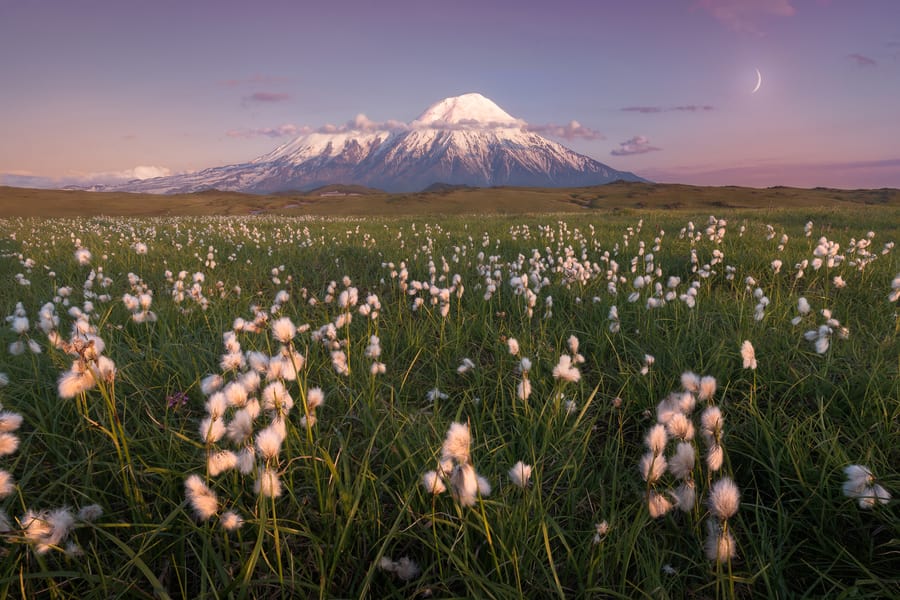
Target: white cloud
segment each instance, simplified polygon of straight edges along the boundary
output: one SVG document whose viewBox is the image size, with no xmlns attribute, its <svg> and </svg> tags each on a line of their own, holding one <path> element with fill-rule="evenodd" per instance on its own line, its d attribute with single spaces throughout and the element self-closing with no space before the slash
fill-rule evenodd
<svg viewBox="0 0 900 600">
<path fill-rule="evenodd" d="M 549 124 L 543 125 L 527 125 L 525 129 L 539 134 L 571 140 L 578 138 L 589 140 L 594 140 L 605 139 L 605 137 L 601 132 L 585 126 L 575 120 L 571 120 L 568 124 L 564 125 Z"/>
<path fill-rule="evenodd" d="M 791 5 L 792 0 L 698 0 L 694 6 L 708 11 L 716 19 L 734 31 L 762 35 L 757 23 L 762 17 L 789 17 L 796 14 L 796 9 Z"/>
<path fill-rule="evenodd" d="M 124 183 L 137 179 L 142 180 L 172 175 L 173 173 L 169 168 L 149 165 L 140 165 L 133 168 L 117 171 L 88 172 L 69 173 L 65 175 L 54 177 L 34 175 L 26 172 L 10 172 L 0 173 L 0 185 L 34 188 L 60 188 L 68 186 L 88 187 L 94 185 L 112 185 Z"/>
<path fill-rule="evenodd" d="M 625 156 L 637 154 L 642 154 L 661 150 L 661 148 L 655 147 L 650 144 L 649 139 L 644 136 L 636 136 L 620 144 L 620 148 L 612 150 L 611 153 L 614 156 Z"/>
<path fill-rule="evenodd" d="M 130 178 L 141 180 L 168 176 L 171 174 L 171 170 L 165 167 L 153 166 L 143 166 L 143 165 L 122 173 L 127 175 L 130 174 Z"/>
</svg>

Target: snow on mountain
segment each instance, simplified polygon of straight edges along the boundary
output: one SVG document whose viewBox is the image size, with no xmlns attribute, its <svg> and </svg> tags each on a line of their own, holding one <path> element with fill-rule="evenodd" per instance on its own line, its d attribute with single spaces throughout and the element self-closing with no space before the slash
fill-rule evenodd
<svg viewBox="0 0 900 600">
<path fill-rule="evenodd" d="M 447 98 L 438 102 L 431 106 L 417 119 L 412 124 L 413 128 L 421 127 L 463 124 L 501 124 L 516 127 L 521 127 L 525 125 L 523 121 L 516 119 L 504 111 L 492 101 L 478 93 L 470 93 L 459 96 Z"/>
<path fill-rule="evenodd" d="M 619 171 L 527 130 L 525 122 L 510 115 L 482 94 L 472 93 L 442 100 L 429 107 L 413 123 L 378 127 L 362 117 L 346 127 L 302 135 L 264 155 L 245 163 L 207 169 L 195 173 L 135 181 L 112 188 L 123 191 L 161 193 L 183 193 L 212 189 L 261 193 L 289 190 L 306 190 L 334 183 L 361 185 L 399 192 L 420 190 L 436 182 L 458 185 L 571 187 L 608 183 L 616 180 L 645 181 L 632 173 Z"/>
</svg>

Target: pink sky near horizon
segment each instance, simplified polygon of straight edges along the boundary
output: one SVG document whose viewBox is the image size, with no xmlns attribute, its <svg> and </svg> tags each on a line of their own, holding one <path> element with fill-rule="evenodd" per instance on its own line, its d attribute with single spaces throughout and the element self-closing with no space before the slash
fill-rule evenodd
<svg viewBox="0 0 900 600">
<path fill-rule="evenodd" d="M 670 0 L 525 2 L 512 0 L 441 2 L 433 0 L 337 1 L 310 5 L 285 0 L 130 3 L 99 0 L 23 2 L 0 0 L 0 119 L 0 185 L 53 185 L 139 178 L 249 161 L 305 130 L 347 123 L 362 114 L 373 121 L 409 122 L 440 98 L 476 91 L 492 99 L 507 112 L 575 150 L 607 164 L 661 182 L 755 186 L 900 187 L 900 3 L 895 0 Z M 762 73 L 762 84 L 755 94 L 756 68 Z"/>
</svg>

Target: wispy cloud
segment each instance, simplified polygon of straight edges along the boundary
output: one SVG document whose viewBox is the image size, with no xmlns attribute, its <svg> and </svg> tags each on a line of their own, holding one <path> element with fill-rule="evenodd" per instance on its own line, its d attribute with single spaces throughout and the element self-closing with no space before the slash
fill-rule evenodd
<svg viewBox="0 0 900 600">
<path fill-rule="evenodd" d="M 852 61 L 858 66 L 862 67 L 866 67 L 878 65 L 876 60 L 858 53 L 853 53 L 848 55 L 847 54 L 847 58 Z"/>
<path fill-rule="evenodd" d="M 286 101 L 291 98 L 290 94 L 278 92 L 256 92 L 243 98 L 245 102 L 272 103 Z"/>
<path fill-rule="evenodd" d="M 730 166 L 701 165 L 664 168 L 649 168 L 641 171 L 641 175 L 656 181 L 670 183 L 686 183 L 700 185 L 738 185 L 758 187 L 781 185 L 810 188 L 819 186 L 849 189 L 870 188 L 900 188 L 900 158 L 878 160 L 816 163 L 786 163 L 779 161 L 763 160 Z"/>
<path fill-rule="evenodd" d="M 221 85 L 229 87 L 235 87 L 245 85 L 251 85 L 255 86 L 260 85 L 265 85 L 282 84 L 288 82 L 288 78 L 266 75 L 256 74 L 249 77 L 223 80 L 218 82 Z"/>
<path fill-rule="evenodd" d="M 789 17 L 796 14 L 796 9 L 791 5 L 792 0 L 697 0 L 693 7 L 707 11 L 714 18 L 727 27 L 737 32 L 763 36 L 763 33 L 758 24 L 760 19 L 766 17 Z"/>
<path fill-rule="evenodd" d="M 650 144 L 649 139 L 644 136 L 636 136 L 620 144 L 620 147 L 611 151 L 611 155 L 616 156 L 626 156 L 651 152 L 661 150 L 661 148 L 655 147 Z"/>
<path fill-rule="evenodd" d="M 565 125 L 548 124 L 542 125 L 526 125 L 525 130 L 544 135 L 571 140 L 575 139 L 596 140 L 606 139 L 601 132 L 585 126 L 574 120 L 573 120 Z"/>
<path fill-rule="evenodd" d="M 363 133 L 380 131 L 388 133 L 393 133 L 421 129 L 436 129 L 442 131 L 462 131 L 517 128 L 540 134 L 569 140 L 576 139 L 596 140 L 605 139 L 603 134 L 574 120 L 565 125 L 551 124 L 532 125 L 520 120 L 513 123 L 507 122 L 483 122 L 471 120 L 464 120 L 456 122 L 435 122 L 421 123 L 414 121 L 410 123 L 395 120 L 375 121 L 361 113 L 353 119 L 341 124 L 327 124 L 317 127 L 304 126 L 288 123 L 273 127 L 232 129 L 226 132 L 227 137 L 242 138 L 268 137 L 272 138 L 291 137 L 313 133 L 332 134 L 355 132 Z"/>
<path fill-rule="evenodd" d="M 716 110 L 714 106 L 708 105 L 682 105 L 678 106 L 663 107 L 659 106 L 630 106 L 619 109 L 625 112 L 635 112 L 643 114 L 650 114 L 675 111 L 682 112 L 704 112 Z"/>
<path fill-rule="evenodd" d="M 110 171 L 83 173 L 73 173 L 57 177 L 51 177 L 35 175 L 27 172 L 14 172 L 0 173 L 0 185 L 34 188 L 59 188 L 69 186 L 86 187 L 99 184 L 110 185 L 125 183 L 136 179 L 141 180 L 168 176 L 173 174 L 171 170 L 165 167 L 149 165 L 140 165 L 133 168 L 117 171 Z"/>
<path fill-rule="evenodd" d="M 273 138 L 292 137 L 314 133 L 327 134 L 335 134 L 353 132 L 367 132 L 380 131 L 391 132 L 408 130 L 409 126 L 402 122 L 390 120 L 385 122 L 377 122 L 370 119 L 365 115 L 360 113 L 353 119 L 341 125 L 326 124 L 316 128 L 288 123 L 275 127 L 251 128 L 238 128 L 227 131 L 225 136 L 233 138 L 244 138 L 267 137 Z"/>
<path fill-rule="evenodd" d="M 274 127 L 243 129 L 232 129 L 227 131 L 225 135 L 232 138 L 243 138 L 266 137 L 274 138 L 285 137 L 292 137 L 312 132 L 311 128 L 300 126 L 289 123 Z"/>
</svg>

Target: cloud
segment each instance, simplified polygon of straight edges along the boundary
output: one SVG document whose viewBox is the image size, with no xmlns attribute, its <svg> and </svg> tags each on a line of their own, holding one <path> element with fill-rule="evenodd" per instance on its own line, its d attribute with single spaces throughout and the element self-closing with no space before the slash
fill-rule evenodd
<svg viewBox="0 0 900 600">
<path fill-rule="evenodd" d="M 564 125 L 547 124 L 545 125 L 526 125 L 525 130 L 543 135 L 561 138 L 568 140 L 578 139 L 595 140 L 605 139 L 604 135 L 598 131 L 580 124 L 577 120 L 571 120 L 568 124 Z"/>
<path fill-rule="evenodd" d="M 256 74 L 246 78 L 231 79 L 219 81 L 219 84 L 228 87 L 234 87 L 244 85 L 261 85 L 282 84 L 288 82 L 288 79 L 283 77 L 271 76 Z"/>
<path fill-rule="evenodd" d="M 272 128 L 236 129 L 229 130 L 225 133 L 227 137 L 238 138 L 270 137 L 272 138 L 285 137 L 293 137 L 312 132 L 311 128 L 288 123 Z"/>
<path fill-rule="evenodd" d="M 643 169 L 640 174 L 657 182 L 682 183 L 701 185 L 738 185 L 758 187 L 781 185 L 809 188 L 820 186 L 848 189 L 875 188 L 900 188 L 900 158 L 876 160 L 812 163 L 784 163 L 780 161 L 764 160 L 729 166 L 704 165 Z"/>
<path fill-rule="evenodd" d="M 368 133 L 375 132 L 397 133 L 416 130 L 463 131 L 518 128 L 522 130 L 569 140 L 577 139 L 594 140 L 606 139 L 603 134 L 574 120 L 565 125 L 551 124 L 531 125 L 520 119 L 510 122 L 484 122 L 472 120 L 463 120 L 456 122 L 447 122 L 435 121 L 424 123 L 416 121 L 410 123 L 394 120 L 374 121 L 361 112 L 353 119 L 339 125 L 329 123 L 315 128 L 288 123 L 275 127 L 251 128 L 239 128 L 228 130 L 225 135 L 232 138 L 244 138 L 267 137 L 275 138 L 292 137 L 314 133 L 325 134 L 338 134 L 356 132 Z"/>
<path fill-rule="evenodd" d="M 616 156 L 626 156 L 662 150 L 660 148 L 650 145 L 648 138 L 644 136 L 636 136 L 620 144 L 620 148 L 611 151 L 611 155 Z"/>
<path fill-rule="evenodd" d="M 626 112 L 635 112 L 643 114 L 649 114 L 674 111 L 683 112 L 705 112 L 715 110 L 715 107 L 708 105 L 682 105 L 678 106 L 667 107 L 651 106 L 630 106 L 619 109 Z"/>
<path fill-rule="evenodd" d="M 789 17 L 796 14 L 796 9 L 791 5 L 792 0 L 697 0 L 693 7 L 707 11 L 714 18 L 727 27 L 737 32 L 764 35 L 756 23 L 762 18 L 772 16 L 779 17 Z"/>
<path fill-rule="evenodd" d="M 173 174 L 171 170 L 165 167 L 146 165 L 140 165 L 132 168 L 118 171 L 109 171 L 82 173 L 72 173 L 57 177 L 38 176 L 25 172 L 14 172 L 0 173 L 0 185 L 34 188 L 59 188 L 70 186 L 87 187 L 100 184 L 111 185 L 125 183 L 136 179 L 141 180 L 168 176 Z"/>
<path fill-rule="evenodd" d="M 273 138 L 292 137 L 314 133 L 327 134 L 336 134 L 352 132 L 397 131 L 405 131 L 409 129 L 408 125 L 399 121 L 389 120 L 385 122 L 377 122 L 370 119 L 365 115 L 360 113 L 353 119 L 341 125 L 326 124 L 316 128 L 289 123 L 274 127 L 252 128 L 243 128 L 228 130 L 225 135 L 232 138 L 244 138 L 267 137 Z"/>
<path fill-rule="evenodd" d="M 159 177 L 169 176 L 171 173 L 170 169 L 164 167 L 152 166 L 138 166 L 131 170 L 131 174 L 132 178 L 141 180 Z"/>
<path fill-rule="evenodd" d="M 853 53 L 848 55 L 847 54 L 847 58 L 855 62 L 857 66 L 864 67 L 873 66 L 877 65 L 877 61 L 869 57 L 857 53 Z"/>
<path fill-rule="evenodd" d="M 290 94 L 277 92 L 256 92 L 243 98 L 245 102 L 251 102 L 272 103 L 286 101 L 291 98 Z"/>
</svg>

